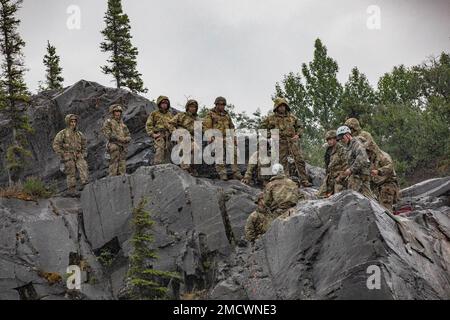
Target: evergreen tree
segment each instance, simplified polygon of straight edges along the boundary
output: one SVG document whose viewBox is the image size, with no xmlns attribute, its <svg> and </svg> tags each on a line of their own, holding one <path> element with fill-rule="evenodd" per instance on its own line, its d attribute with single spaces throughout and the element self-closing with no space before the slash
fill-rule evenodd
<svg viewBox="0 0 450 320">
<path fill-rule="evenodd" d="M 132 299 L 163 299 L 167 297 L 167 287 L 163 283 L 165 279 L 167 283 L 172 279 L 180 279 L 179 274 L 172 272 L 158 270 L 154 269 L 152 263 L 157 257 L 156 250 L 151 248 L 153 241 L 154 241 L 151 232 L 154 222 L 151 218 L 150 212 L 145 209 L 147 202 L 143 197 L 138 205 L 133 211 L 132 223 L 134 228 L 134 232 L 132 240 L 133 248 L 133 252 L 130 258 L 130 267 L 128 273 L 129 283 L 130 287 L 128 293 L 128 297 Z"/>
<path fill-rule="evenodd" d="M 138 49 L 132 45 L 131 41 L 132 37 L 130 32 L 131 28 L 129 19 L 127 14 L 123 13 L 121 0 L 108 0 L 108 7 L 104 19 L 106 26 L 102 33 L 105 40 L 100 44 L 101 52 L 109 52 L 111 55 L 107 61 L 107 65 L 101 67 L 103 73 L 112 75 L 115 80 L 117 88 L 123 87 L 127 87 L 133 92 L 142 92 L 144 93 L 148 91 L 144 86 L 141 75 L 137 70 L 137 61 Z"/>
<path fill-rule="evenodd" d="M 7 148 L 6 155 L 6 167 L 8 171 L 9 183 L 11 184 L 19 179 L 25 165 L 26 157 L 31 156 L 30 152 L 26 149 L 27 143 L 26 134 L 32 131 L 26 113 L 26 105 L 29 100 L 29 94 L 24 79 L 24 74 L 26 70 L 24 64 L 22 50 L 25 44 L 17 30 L 20 22 L 16 15 L 22 4 L 22 0 L 0 0 L 0 51 L 3 56 L 4 60 L 1 66 L 0 93 L 0 111 L 5 115 L 8 120 L 6 127 L 11 131 L 12 138 L 11 145 Z"/>
<path fill-rule="evenodd" d="M 63 83 L 64 79 L 61 75 L 62 69 L 60 66 L 60 57 L 56 53 L 56 48 L 50 44 L 48 40 L 47 47 L 47 53 L 44 57 L 43 62 L 45 66 L 46 70 L 46 89 L 59 89 L 63 88 Z"/>
<path fill-rule="evenodd" d="M 316 39 L 315 43 L 314 58 L 310 63 L 302 65 L 302 72 L 306 82 L 305 88 L 307 101 L 313 112 L 314 118 L 320 126 L 322 130 L 326 130 L 332 128 L 335 120 L 338 104 L 342 91 L 342 87 L 337 78 L 338 66 L 337 62 L 327 55 L 327 49 L 322 43 L 320 39 Z"/>
<path fill-rule="evenodd" d="M 339 109 L 337 111 L 337 121 L 336 126 L 344 123 L 347 118 L 358 118 L 362 124 L 368 123 L 373 113 L 376 100 L 375 92 L 368 81 L 365 75 L 360 72 L 356 66 L 351 71 L 349 78 L 344 87 L 343 93 L 341 97 Z"/>
</svg>

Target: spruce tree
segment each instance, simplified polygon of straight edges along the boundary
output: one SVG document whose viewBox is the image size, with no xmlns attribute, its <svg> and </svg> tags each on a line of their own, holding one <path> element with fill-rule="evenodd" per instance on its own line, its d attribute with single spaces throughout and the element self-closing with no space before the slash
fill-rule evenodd
<svg viewBox="0 0 450 320">
<path fill-rule="evenodd" d="M 137 61 L 138 49 L 132 45 L 131 41 L 132 37 L 130 32 L 131 28 L 128 16 L 123 12 L 121 0 L 108 0 L 108 7 L 104 19 L 106 25 L 105 29 L 101 32 L 104 37 L 104 41 L 100 45 L 101 51 L 111 53 L 110 58 L 107 60 L 108 64 L 101 67 L 103 73 L 112 75 L 115 80 L 117 88 L 126 87 L 133 92 L 140 92 L 144 93 L 148 91 L 144 86 L 141 75 L 137 70 Z"/>
<path fill-rule="evenodd" d="M 336 111 L 342 91 L 342 87 L 337 78 L 337 73 L 339 69 L 336 61 L 328 56 L 327 49 L 322 43 L 320 39 L 316 39 L 315 44 L 314 59 L 310 62 L 302 65 L 302 72 L 306 82 L 305 86 L 307 103 L 310 107 L 313 113 L 315 121 L 319 124 L 322 130 L 327 130 L 334 127 L 333 124 L 336 117 Z"/>
<path fill-rule="evenodd" d="M 343 123 L 344 123 L 347 118 L 358 118 L 362 124 L 368 124 L 373 114 L 376 102 L 376 95 L 367 78 L 364 74 L 359 71 L 357 67 L 354 67 L 351 71 L 348 81 L 345 83 L 343 93 L 341 97 L 340 104 L 337 114 L 337 120 L 336 127 Z"/>
<path fill-rule="evenodd" d="M 126 295 L 129 298 L 143 300 L 151 299 L 151 300 L 167 298 L 167 287 L 163 284 L 164 280 L 168 281 L 171 279 L 180 279 L 179 274 L 172 272 L 158 270 L 153 268 L 153 264 L 157 258 L 156 250 L 152 248 L 153 238 L 151 233 L 154 222 L 151 218 L 150 212 L 146 210 L 147 200 L 143 197 L 133 212 L 132 224 L 134 229 L 134 233 L 132 239 L 133 251 L 130 257 L 130 265 L 128 273 L 129 289 Z"/>
<path fill-rule="evenodd" d="M 31 156 L 30 152 L 26 149 L 27 143 L 26 134 L 32 131 L 26 113 L 26 105 L 29 100 L 29 94 L 24 79 L 25 68 L 22 50 L 25 44 L 18 32 L 18 28 L 20 21 L 16 16 L 22 4 L 22 0 L 0 0 L 0 51 L 3 56 L 3 62 L 1 66 L 0 91 L 0 110 L 8 121 L 6 126 L 11 132 L 12 137 L 11 142 L 6 152 L 6 167 L 8 171 L 9 183 L 11 184 L 19 179 L 25 165 L 26 157 Z"/>
<path fill-rule="evenodd" d="M 46 70 L 46 83 L 45 88 L 50 90 L 55 89 L 63 89 L 63 83 L 64 79 L 61 75 L 62 69 L 60 66 L 60 57 L 56 53 L 56 48 L 50 44 L 49 40 L 47 43 L 47 53 L 44 57 L 43 62 L 45 66 Z"/>
</svg>

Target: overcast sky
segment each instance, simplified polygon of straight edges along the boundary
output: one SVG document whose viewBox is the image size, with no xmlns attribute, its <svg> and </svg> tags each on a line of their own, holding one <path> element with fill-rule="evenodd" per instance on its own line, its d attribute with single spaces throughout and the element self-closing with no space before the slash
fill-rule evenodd
<svg viewBox="0 0 450 320">
<path fill-rule="evenodd" d="M 175 107 L 184 105 L 187 97 L 195 98 L 202 105 L 210 106 L 216 96 L 223 95 L 241 111 L 254 112 L 258 107 L 265 111 L 269 110 L 275 83 L 286 73 L 300 70 L 301 63 L 311 61 L 314 41 L 318 36 L 328 48 L 328 52 L 339 64 L 339 81 L 345 82 L 352 67 L 356 66 L 367 75 L 374 86 L 380 76 L 399 64 L 412 65 L 420 63 L 427 57 L 450 51 L 450 0 L 319 0 L 123 0 L 124 11 L 130 16 L 134 44 L 139 50 L 138 67 L 149 90 L 147 98 L 154 99 L 161 94 L 168 95 Z M 24 0 L 20 14 L 22 35 L 26 43 L 25 60 L 29 70 L 25 79 L 33 92 L 45 75 L 42 61 L 48 40 L 55 45 L 60 56 L 66 85 L 71 85 L 82 78 L 109 86 L 114 86 L 111 77 L 101 74 L 100 67 L 108 57 L 98 49 L 102 38 L 100 32 L 104 27 L 103 19 L 108 0 Z M 66 10 L 72 5 L 78 6 L 81 14 L 80 29 L 69 29 L 66 24 L 70 16 Z M 380 8 L 380 29 L 368 29 L 367 20 L 376 22 L 375 11 L 367 11 L 372 4 Z"/>
</svg>

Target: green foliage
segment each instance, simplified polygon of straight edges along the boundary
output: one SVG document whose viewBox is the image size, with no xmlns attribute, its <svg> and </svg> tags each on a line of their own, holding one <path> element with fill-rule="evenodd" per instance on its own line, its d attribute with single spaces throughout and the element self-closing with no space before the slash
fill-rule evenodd
<svg viewBox="0 0 450 320">
<path fill-rule="evenodd" d="M 153 242 L 153 238 L 151 232 L 154 222 L 151 218 L 150 212 L 144 209 L 148 201 L 143 198 L 138 205 L 133 211 L 133 217 L 132 222 L 134 230 L 134 234 L 132 240 L 133 248 L 133 252 L 130 257 L 130 267 L 128 272 L 129 284 L 129 296 L 133 299 L 163 299 L 167 297 L 167 288 L 163 283 L 172 279 L 180 279 L 179 274 L 175 273 L 153 269 L 152 263 L 157 257 L 156 250 L 151 248 Z"/>
<path fill-rule="evenodd" d="M 114 260 L 114 256 L 111 252 L 111 251 L 107 249 L 103 249 L 97 258 L 101 265 L 107 268 L 109 268 L 112 264 Z"/>
<path fill-rule="evenodd" d="M 48 188 L 45 184 L 40 178 L 36 177 L 28 177 L 23 184 L 23 191 L 27 194 L 34 198 L 50 198 L 54 192 L 55 191 L 50 188 Z"/>
<path fill-rule="evenodd" d="M 25 83 L 24 76 L 26 69 L 24 65 L 22 50 L 25 44 L 18 32 L 20 21 L 16 16 L 22 4 L 22 0 L 0 0 L 0 52 L 3 57 L 3 62 L 1 66 L 0 91 L 0 111 L 8 121 L 6 127 L 12 131 L 12 143 L 8 148 L 6 154 L 6 160 L 10 184 L 19 179 L 25 165 L 25 158 L 30 154 L 26 149 L 26 134 L 32 131 L 25 113 L 26 110 L 24 106 L 29 102 L 29 94 Z"/>
<path fill-rule="evenodd" d="M 373 109 L 376 103 L 376 96 L 374 91 L 364 74 L 361 73 L 356 66 L 352 69 L 348 80 L 345 84 L 343 92 L 339 102 L 339 107 L 336 111 L 337 118 L 336 120 L 335 127 L 339 126 L 339 124 L 344 123 L 347 118 L 357 118 L 363 126 L 364 125 L 369 123 L 373 114 Z"/>
<path fill-rule="evenodd" d="M 108 64 L 101 67 L 103 73 L 112 75 L 116 82 L 116 86 L 119 88 L 123 86 L 128 88 L 133 92 L 142 92 L 144 93 L 148 91 L 144 86 L 141 75 L 137 70 L 137 61 L 138 49 L 132 45 L 131 40 L 132 39 L 131 32 L 130 21 L 127 14 L 123 13 L 121 0 L 108 0 L 108 7 L 104 19 L 106 25 L 105 29 L 101 32 L 105 39 L 100 45 L 101 51 L 110 53 L 111 57 L 107 60 Z"/>
<path fill-rule="evenodd" d="M 371 132 L 379 146 L 391 155 L 395 162 L 397 173 L 402 183 L 413 181 L 418 172 L 426 171 L 436 175 L 450 175 L 450 95 L 450 55 L 444 52 L 437 58 L 432 58 L 419 65 L 408 68 L 402 65 L 393 68 L 391 72 L 386 73 L 380 78 L 376 90 L 370 85 L 365 75 L 359 71 L 357 67 L 353 68 L 343 89 L 336 79 L 338 64 L 327 55 L 326 47 L 316 39 L 313 62 L 302 65 L 302 74 L 290 72 L 275 84 L 275 96 L 281 96 L 288 100 L 292 110 L 304 123 L 305 131 L 302 142 L 306 160 L 313 165 L 323 165 L 323 135 L 326 129 L 335 128 L 340 125 L 349 117 L 358 117 L 364 130 Z"/>
<path fill-rule="evenodd" d="M 312 110 L 314 122 L 319 125 L 321 130 L 328 130 L 333 127 L 334 122 L 336 118 L 336 111 L 342 91 L 342 87 L 337 79 L 338 65 L 335 60 L 328 56 L 327 49 L 322 43 L 320 39 L 316 39 L 315 44 L 314 57 L 311 62 L 302 64 L 302 73 L 305 79 L 305 88 L 306 92 L 305 101 L 311 111 Z"/>
<path fill-rule="evenodd" d="M 45 89 L 62 89 L 63 85 L 64 78 L 61 76 L 62 70 L 60 66 L 60 57 L 56 53 L 56 48 L 50 44 L 49 40 L 47 43 L 47 53 L 44 57 L 43 62 L 46 69 L 46 84 Z"/>
</svg>

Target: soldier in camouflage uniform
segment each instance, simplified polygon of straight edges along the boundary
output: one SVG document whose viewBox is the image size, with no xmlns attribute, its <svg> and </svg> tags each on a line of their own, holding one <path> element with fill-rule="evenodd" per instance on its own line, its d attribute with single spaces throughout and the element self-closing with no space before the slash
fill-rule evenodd
<svg viewBox="0 0 450 320">
<path fill-rule="evenodd" d="M 306 173 L 305 164 L 298 142 L 302 134 L 302 123 L 294 115 L 290 113 L 290 108 L 286 100 L 282 98 L 276 98 L 274 101 L 273 114 L 265 118 L 262 123 L 261 128 L 266 130 L 279 129 L 279 154 L 280 162 L 286 170 L 287 173 L 296 172 L 300 179 L 303 186 L 307 186 L 308 187 L 312 185 L 309 181 L 308 177 Z M 293 157 L 293 164 L 289 164 L 289 157 Z"/>
<path fill-rule="evenodd" d="M 353 137 L 357 137 L 364 145 L 365 146 L 370 144 L 374 142 L 374 140 L 372 136 L 369 132 L 362 130 L 359 121 L 355 118 L 350 118 L 346 120 L 344 125 L 350 128 L 351 129 L 351 133 Z"/>
<path fill-rule="evenodd" d="M 288 209 L 294 207 L 301 198 L 298 185 L 284 174 L 283 166 L 280 164 L 275 164 L 273 167 L 273 174 L 276 174 L 270 180 L 270 181 L 266 186 L 264 190 L 263 195 L 264 206 L 273 214 L 279 216 Z"/>
<path fill-rule="evenodd" d="M 193 156 L 195 147 L 200 150 L 202 146 L 197 146 L 194 141 L 194 125 L 195 121 L 199 121 L 199 118 L 197 114 L 198 108 L 198 101 L 191 99 L 186 102 L 185 108 L 185 112 L 181 112 L 175 115 L 169 122 L 172 127 L 172 131 L 178 129 L 185 129 L 190 133 L 191 137 L 191 151 L 190 164 L 182 163 L 180 165 L 181 168 L 189 172 L 196 177 L 197 173 L 194 164 L 194 160 Z"/>
<path fill-rule="evenodd" d="M 270 224 L 276 217 L 270 213 L 270 211 L 265 208 L 263 197 L 263 193 L 260 193 L 257 200 L 257 207 L 255 211 L 251 213 L 247 219 L 245 227 L 245 236 L 248 241 L 253 242 L 261 235 L 267 231 Z"/>
<path fill-rule="evenodd" d="M 203 127 L 205 131 L 211 129 L 216 129 L 221 132 L 223 137 L 222 141 L 223 145 L 223 155 L 225 160 L 226 153 L 226 130 L 235 128 L 234 124 L 230 116 L 226 110 L 225 112 L 226 100 L 224 97 L 217 97 L 215 100 L 215 107 L 210 110 L 207 114 L 203 120 Z M 241 180 L 242 176 L 237 165 L 237 151 L 234 145 L 234 159 L 231 167 L 233 174 L 233 179 Z M 229 179 L 228 178 L 225 164 L 225 162 L 222 164 L 215 163 L 216 170 L 219 175 L 220 179 L 225 181 Z M 210 143 L 213 141 L 211 139 Z"/>
<path fill-rule="evenodd" d="M 102 132 L 107 140 L 107 151 L 109 154 L 109 176 L 124 175 L 126 172 L 126 161 L 128 146 L 131 140 L 130 132 L 122 119 L 123 110 L 121 105 L 111 105 L 109 109 L 110 117 L 103 123 Z"/>
<path fill-rule="evenodd" d="M 393 162 L 389 154 L 380 149 L 377 144 L 373 142 L 367 146 L 367 151 L 371 165 L 371 187 L 380 204 L 392 212 L 393 210 L 393 206 L 398 200 L 400 191 Z"/>
<path fill-rule="evenodd" d="M 267 145 L 267 141 L 265 138 L 259 137 L 257 146 L 257 150 L 250 156 L 246 171 L 244 177 L 241 181 L 245 184 L 249 185 L 255 176 L 256 178 L 256 184 L 265 187 L 268 182 L 272 176 L 271 171 L 271 152 L 270 145 Z M 263 155 L 262 153 L 260 156 L 259 144 L 266 144 L 267 148 L 267 154 Z M 263 174 L 262 170 L 266 170 L 265 174 Z"/>
<path fill-rule="evenodd" d="M 339 178 L 347 168 L 347 153 L 344 146 L 338 141 L 337 143 L 336 130 L 331 130 L 326 133 L 325 138 L 327 142 L 328 146 L 325 155 L 325 159 L 326 176 L 319 190 L 318 195 L 320 197 L 328 197 L 345 189 L 346 189 L 346 185 L 344 181 L 339 179 Z"/>
<path fill-rule="evenodd" d="M 77 195 L 76 190 L 77 179 L 76 178 L 76 171 L 78 170 L 80 179 L 82 186 L 88 183 L 89 175 L 87 163 L 85 159 L 87 156 L 87 142 L 85 136 L 77 128 L 79 117 L 73 114 L 68 114 L 65 119 L 66 128 L 60 131 L 55 137 L 53 143 L 53 149 L 59 156 L 64 166 L 64 172 L 66 175 L 68 191 L 68 195 L 75 196 Z"/>
<path fill-rule="evenodd" d="M 170 107 L 170 102 L 167 96 L 158 96 L 157 102 L 158 110 L 153 111 L 149 116 L 146 123 L 146 130 L 148 135 L 154 139 L 155 153 L 153 164 L 157 165 L 158 164 L 170 163 L 171 147 L 170 136 L 170 132 L 174 130 L 172 126 L 169 121 L 173 118 L 173 114 L 169 111 Z"/>
<path fill-rule="evenodd" d="M 244 178 L 240 181 L 246 184 L 250 184 L 256 172 L 256 181 L 258 185 L 266 186 L 270 179 L 272 175 L 263 175 L 261 171 L 264 168 L 269 169 L 271 165 L 271 160 L 270 155 L 266 155 L 261 157 L 259 155 L 259 151 L 257 150 L 250 156 L 249 161 L 247 165 L 247 169 L 244 175 Z"/>
<path fill-rule="evenodd" d="M 346 126 L 340 126 L 337 131 L 337 139 L 342 140 L 347 145 L 348 167 L 341 176 L 343 179 L 347 179 L 347 188 L 358 192 L 370 198 L 374 198 L 373 194 L 370 188 L 370 163 L 365 148 L 360 140 L 352 137 L 350 128 Z"/>
</svg>

